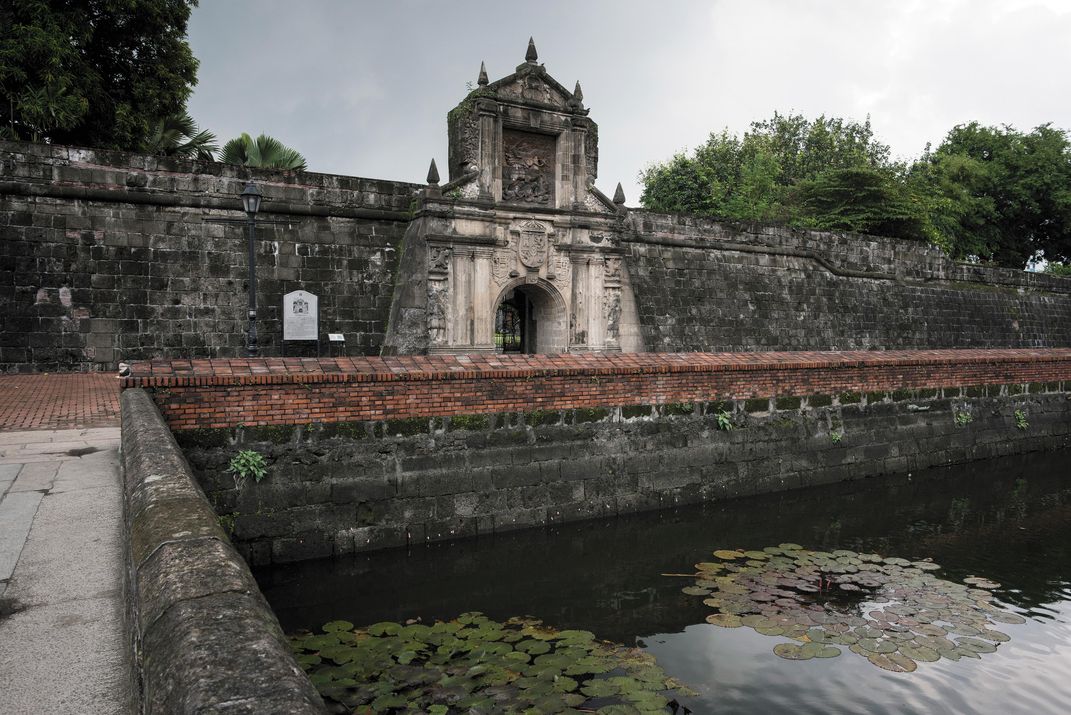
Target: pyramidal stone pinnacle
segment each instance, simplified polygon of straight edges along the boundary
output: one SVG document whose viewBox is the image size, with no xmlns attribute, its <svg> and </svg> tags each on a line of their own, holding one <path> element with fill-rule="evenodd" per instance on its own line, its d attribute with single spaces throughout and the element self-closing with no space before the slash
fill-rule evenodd
<svg viewBox="0 0 1071 715">
<path fill-rule="evenodd" d="M 430 185 L 437 185 L 440 179 L 435 160 L 432 158 L 427 177 L 427 183 Z"/>
<path fill-rule="evenodd" d="M 481 65 L 477 83 L 480 86 L 485 86 L 489 84 L 489 79 L 486 71 L 485 64 L 482 60 Z"/>
<path fill-rule="evenodd" d="M 617 205 L 624 205 L 626 199 L 624 193 L 621 183 L 619 182 L 617 185 L 613 198 L 613 203 Z"/>
<path fill-rule="evenodd" d="M 534 39 L 530 37 L 527 50 L 525 57 L 526 62 L 535 64 L 538 60 L 538 56 L 535 44 L 534 43 Z"/>
<path fill-rule="evenodd" d="M 574 99 L 575 99 L 580 103 L 583 99 L 583 93 L 579 81 L 577 81 L 575 87 L 573 94 Z"/>
</svg>

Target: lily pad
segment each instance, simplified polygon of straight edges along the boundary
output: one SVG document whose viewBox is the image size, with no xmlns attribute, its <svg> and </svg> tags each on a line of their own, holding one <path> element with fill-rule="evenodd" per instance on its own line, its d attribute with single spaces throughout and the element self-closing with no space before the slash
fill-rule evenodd
<svg viewBox="0 0 1071 715">
<path fill-rule="evenodd" d="M 774 647 L 773 652 L 780 657 L 789 660 L 806 660 L 815 657 L 814 653 L 810 651 L 805 652 L 802 645 L 787 643 L 781 643 Z"/>
</svg>

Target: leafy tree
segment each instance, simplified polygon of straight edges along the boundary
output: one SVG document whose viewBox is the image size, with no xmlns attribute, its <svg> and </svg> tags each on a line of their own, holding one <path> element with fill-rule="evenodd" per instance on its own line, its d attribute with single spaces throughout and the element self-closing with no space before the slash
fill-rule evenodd
<svg viewBox="0 0 1071 715">
<path fill-rule="evenodd" d="M 186 41 L 187 22 L 195 0 L 8 0 L 0 5 L 0 121 L 8 138 L 135 150 L 149 137 L 158 118 L 181 112 L 196 80 L 197 63 Z"/>
<path fill-rule="evenodd" d="M 227 142 L 222 149 L 220 160 L 225 163 L 243 165 L 253 167 L 303 171 L 307 168 L 306 160 L 300 153 L 269 136 L 262 134 L 254 139 L 244 132 L 241 136 Z"/>
<path fill-rule="evenodd" d="M 181 112 L 158 120 L 149 138 L 142 144 L 141 151 L 162 156 L 193 157 L 205 161 L 213 161 L 215 152 L 219 150 L 214 133 L 204 130 L 200 130 L 187 112 Z"/>
<path fill-rule="evenodd" d="M 822 116 L 812 121 L 801 116 L 775 114 L 770 120 L 754 122 L 742 138 L 725 131 L 713 135 L 690 156 L 678 154 L 665 164 L 653 164 L 640 175 L 645 187 L 641 200 L 648 209 L 676 211 L 745 220 L 783 221 L 797 226 L 878 233 L 909 238 L 924 238 L 928 235 L 923 205 L 904 184 L 902 167 L 889 162 L 889 147 L 875 139 L 869 121 L 861 123 Z"/>
<path fill-rule="evenodd" d="M 866 167 L 829 170 L 821 173 L 815 178 L 800 182 L 798 189 L 799 213 L 796 223 L 821 229 L 850 231 L 923 240 L 927 237 L 925 212 L 921 204 L 893 172 Z"/>
<path fill-rule="evenodd" d="M 931 221 L 936 233 L 935 240 L 957 258 L 975 257 L 1008 267 L 1023 268 L 1037 254 L 1052 262 L 1071 262 L 1071 145 L 1066 132 L 1045 124 L 1028 133 L 1022 133 L 1009 126 L 989 127 L 973 122 L 954 127 L 936 150 L 925 155 L 911 170 L 913 181 L 931 196 Z"/>
</svg>

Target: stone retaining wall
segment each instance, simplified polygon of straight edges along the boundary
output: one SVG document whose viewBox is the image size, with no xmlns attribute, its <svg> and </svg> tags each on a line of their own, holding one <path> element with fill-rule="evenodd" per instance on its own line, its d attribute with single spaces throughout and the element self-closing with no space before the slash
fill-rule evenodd
<svg viewBox="0 0 1071 715">
<path fill-rule="evenodd" d="M 187 463 L 147 394 L 141 390 L 128 390 L 122 394 L 122 448 L 125 479 L 125 515 L 128 538 L 129 602 L 133 642 L 143 710 L 150 713 L 226 712 L 231 713 L 324 713 L 322 701 L 295 661 L 275 617 L 260 592 L 245 562 L 235 551 L 198 484 L 193 480 Z"/>
<path fill-rule="evenodd" d="M 254 564 L 305 559 L 464 537 L 835 482 L 1014 453 L 1053 449 L 1071 444 L 1071 378 L 1063 382 L 919 388 L 793 396 L 771 391 L 759 398 L 410 418 L 403 420 L 186 430 L 175 433 L 216 511 L 223 516 L 241 553 Z M 239 487 L 225 470 L 230 459 L 241 449 L 253 449 L 268 457 L 268 475 L 260 484 L 248 479 Z"/>
</svg>

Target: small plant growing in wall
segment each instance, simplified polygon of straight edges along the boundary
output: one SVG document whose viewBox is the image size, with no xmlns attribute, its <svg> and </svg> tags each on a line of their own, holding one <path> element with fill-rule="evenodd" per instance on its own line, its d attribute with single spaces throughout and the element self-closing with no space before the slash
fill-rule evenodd
<svg viewBox="0 0 1071 715">
<path fill-rule="evenodd" d="M 226 471 L 232 475 L 237 489 L 241 488 L 247 478 L 251 476 L 259 483 L 266 475 L 267 467 L 266 460 L 262 454 L 254 450 L 242 450 L 230 460 L 229 465 Z"/>
<path fill-rule="evenodd" d="M 1025 411 L 1021 410 L 1017 410 L 1014 412 L 1015 424 L 1016 428 L 1020 430 L 1026 430 L 1029 426 Z"/>
<path fill-rule="evenodd" d="M 831 441 L 835 444 L 839 444 L 842 440 L 844 435 L 843 431 L 834 431 L 830 433 L 830 437 Z"/>
<path fill-rule="evenodd" d="M 729 412 L 725 410 L 722 410 L 715 414 L 715 418 L 718 429 L 724 431 L 732 431 L 735 427 Z"/>
<path fill-rule="evenodd" d="M 954 418 L 956 426 L 965 426 L 971 423 L 973 419 L 972 414 L 966 410 L 956 410 L 954 414 Z"/>
</svg>

